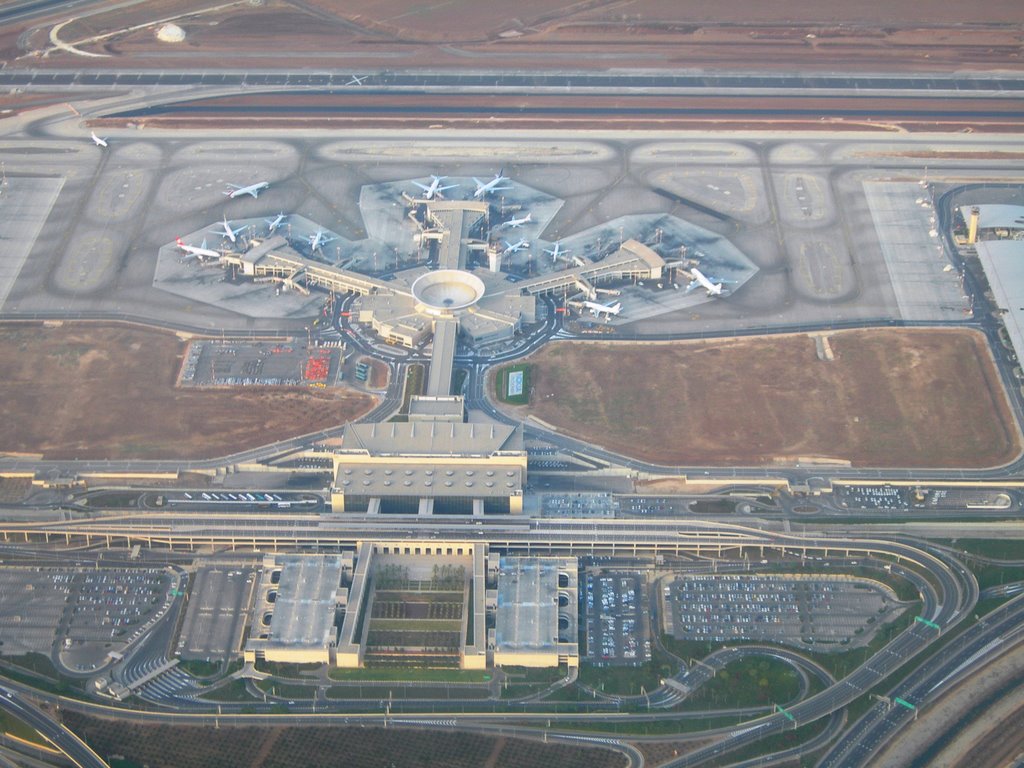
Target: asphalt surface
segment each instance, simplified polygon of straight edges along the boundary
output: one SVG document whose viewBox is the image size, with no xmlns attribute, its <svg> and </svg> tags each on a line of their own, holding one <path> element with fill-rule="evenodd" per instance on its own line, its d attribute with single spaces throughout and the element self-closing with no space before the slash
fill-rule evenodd
<svg viewBox="0 0 1024 768">
<path fill-rule="evenodd" d="M 511 539 L 519 542 L 511 548 L 522 549 L 530 539 L 563 548 L 592 553 L 600 542 L 619 540 L 624 547 L 638 547 L 646 539 L 679 540 L 680 534 L 698 537 L 691 544 L 702 543 L 705 549 L 721 541 L 781 547 L 793 552 L 832 550 L 859 553 L 882 552 L 918 566 L 913 570 L 902 565 L 888 564 L 894 572 L 907 578 L 917 586 L 923 597 L 922 617 L 946 629 L 966 617 L 978 598 L 977 584 L 969 572 L 941 551 L 933 554 L 903 542 L 867 541 L 818 535 L 805 538 L 730 525 L 716 525 L 702 522 L 680 523 L 599 522 L 525 521 L 521 524 L 460 522 L 410 521 L 344 521 L 351 534 L 369 539 L 375 526 L 381 536 L 464 537 L 483 536 L 486 528 L 486 539 L 508 548 Z M 800 725 L 830 717 L 877 684 L 933 642 L 940 634 L 925 622 L 915 622 L 855 671 L 823 692 L 788 707 L 787 712 L 770 715 L 736 729 L 722 731 L 726 739 L 669 763 L 674 766 L 691 765 Z M 486 727 L 484 714 L 448 715 L 443 701 L 432 716 L 403 715 L 403 723 L 430 725 L 438 718 L 457 718 L 459 727 L 470 721 Z M 525 703 L 521 719 L 571 720 L 580 715 L 534 714 Z M 601 720 L 644 719 L 645 715 L 622 715 L 617 712 L 591 712 L 588 718 Z M 294 717 L 306 710 L 310 716 L 316 715 L 317 702 L 297 702 L 292 708 Z M 234 705 L 220 705 L 221 715 L 238 711 Z M 676 715 L 663 710 L 652 716 L 662 719 Z M 210 707 L 209 703 L 195 703 L 195 707 Z M 187 700 L 178 700 L 178 705 L 189 705 Z M 395 531 L 400 524 L 408 530 Z"/>
<path fill-rule="evenodd" d="M 1024 596 L 1018 596 L 986 616 L 976 624 L 966 629 L 949 648 L 948 652 L 940 653 L 930 659 L 905 680 L 888 692 L 888 701 L 879 701 L 834 744 L 819 764 L 819 768 L 856 768 L 869 765 L 875 754 L 916 717 L 916 710 L 896 702 L 897 697 L 918 709 L 924 708 L 993 659 L 1024 640 Z"/>
<path fill-rule="evenodd" d="M 428 88 L 529 90 L 542 89 L 739 89 L 761 93 L 791 90 L 863 90 L 969 98 L 983 94 L 1018 98 L 1024 86 L 1022 77 L 911 77 L 650 75 L 477 73 L 372 73 L 366 83 L 370 88 L 390 92 Z M 726 740 L 670 764 L 691 765 L 801 724 L 829 717 L 832 723 L 825 733 L 835 733 L 836 713 L 934 641 L 935 630 L 916 622 L 858 670 L 827 690 L 787 709 L 794 721 L 780 712 L 729 733 Z M 0 83 L 9 87 L 68 86 L 184 86 L 342 89 L 351 75 L 324 73 L 103 73 L 2 71 Z M 590 523 L 556 526 L 510 524 L 488 525 L 486 532 L 432 520 L 433 534 L 417 524 L 394 520 L 380 526 L 379 535 L 393 537 L 404 524 L 421 537 L 452 535 L 503 542 L 505 546 L 528 547 L 533 540 L 592 550 L 614 543 L 622 549 L 638 543 L 636 522 L 620 528 L 596 528 Z M 908 571 L 925 596 L 924 616 L 945 628 L 963 618 L 977 599 L 977 585 L 955 563 L 907 544 L 880 542 L 876 546 L 929 568 L 937 587 Z M 87 469 L 184 469 L 272 457 L 340 432 L 340 427 L 209 462 L 31 462 L 4 458 L 3 468 L 30 468 L 55 475 L 75 473 Z M 706 528 L 662 524 L 663 530 L 650 529 L 646 541 L 668 543 L 686 535 L 712 548 L 728 538 L 777 546 L 858 549 L 873 546 L 856 539 L 813 537 L 808 541 L 733 526 L 714 535 Z M 488 402 L 483 384 L 484 366 L 520 356 L 560 331 L 560 320 L 551 312 L 549 322 L 521 348 L 494 359 L 467 353 L 457 360 L 471 369 L 468 404 L 506 421 Z M 862 761 L 839 764 L 861 765 L 906 719 L 910 710 L 884 712 L 852 732 L 838 757 Z M 858 470 L 828 470 L 828 476 L 864 479 L 957 479 L 1007 477 L 1018 474 L 1024 463 L 1018 462 L 1008 467 L 984 471 Z M 921 701 L 986 658 L 985 649 L 998 638 L 979 630 L 979 639 L 928 678 L 935 687 L 905 690 L 907 701 Z M 469 716 L 391 718 L 390 723 L 404 727 L 477 729 L 491 733 L 537 737 L 537 729 L 520 729 L 473 721 Z M 766 469 L 758 468 L 718 468 L 669 468 L 679 474 L 731 477 L 787 476 L 796 481 L 820 476 L 821 468 Z M 560 447 L 639 470 L 663 470 L 527 425 L 527 433 Z M 89 750 L 54 723 L 30 721 L 36 728 L 46 728 L 65 740 L 78 765 L 104 765 Z M 229 515 L 192 520 L 186 515 L 168 523 L 201 532 L 220 527 L 237 530 L 240 522 Z M 618 739 L 554 732 L 550 738 L 609 747 L 625 751 L 634 765 L 643 764 Z M 386 397 L 371 417 L 383 418 L 399 405 L 404 363 L 398 364 Z M 364 535 L 373 528 L 358 521 L 345 521 L 345 527 Z M 157 513 L 144 523 L 155 525 L 169 524 Z M 18 699 L 12 691 L 4 690 L 5 707 Z M 295 721 L 308 722 L 315 713 L 295 713 Z M 39 3 L 17 6 L 28 11 L 48 4 Z M 1020 394 L 1013 394 L 1015 410 L 1021 412 Z M 981 326 L 992 337 L 995 321 Z M 97 521 L 82 528 L 100 530 L 103 523 Z M 278 523 L 271 522 L 259 529 L 269 533 Z M 288 722 L 289 716 L 277 717 L 274 723 Z M 315 539 L 324 531 L 313 525 Z M 1007 622 L 1021 619 L 1015 612 Z"/>
<path fill-rule="evenodd" d="M 584 72 L 538 73 L 496 71 L 466 72 L 411 72 L 391 71 L 369 72 L 363 86 L 349 85 L 352 77 L 348 70 L 335 72 L 242 72 L 222 71 L 201 73 L 188 70 L 174 71 L 73 71 L 49 69 L 30 71 L 6 70 L 0 73 L 0 85 L 17 86 L 176 86 L 346 88 L 404 88 L 421 90 L 426 88 L 477 89 L 528 89 L 534 93 L 549 89 L 634 89 L 787 90 L 797 92 L 847 91 L 852 92 L 877 91 L 881 92 L 904 91 L 917 96 L 923 92 L 977 95 L 982 92 L 1014 94 L 1024 90 L 1024 78 L 1017 75 L 993 76 L 989 74 L 969 75 L 842 75 L 670 73 L 618 74 Z"/>
<path fill-rule="evenodd" d="M 13 687 L 0 686 L 0 706 L 10 714 L 34 728 L 65 754 L 78 768 L 109 768 L 106 762 L 101 758 L 86 744 L 67 728 L 54 720 L 24 699 L 20 691 Z"/>
</svg>

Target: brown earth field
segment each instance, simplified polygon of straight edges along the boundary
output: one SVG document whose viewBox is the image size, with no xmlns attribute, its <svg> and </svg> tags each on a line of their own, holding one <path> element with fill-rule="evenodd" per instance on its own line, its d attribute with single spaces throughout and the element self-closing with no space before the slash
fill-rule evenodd
<svg viewBox="0 0 1024 768">
<path fill-rule="evenodd" d="M 499 768 L 622 768 L 625 757 L 609 750 L 542 743 L 517 739 L 497 738 L 471 733 L 347 727 L 207 728 L 180 726 L 146 726 L 89 717 L 65 710 L 62 714 L 63 721 L 101 755 L 123 755 L 136 764 L 159 768 L 336 768 Z"/>
<path fill-rule="evenodd" d="M 0 452 L 42 454 L 48 459 L 85 458 L 205 458 L 219 456 L 344 423 L 368 412 L 376 403 L 372 396 L 347 389 L 319 390 L 262 387 L 202 390 L 175 387 L 185 343 L 171 333 L 124 325 L 69 324 L 58 327 L 18 324 L 0 326 Z"/>
<path fill-rule="evenodd" d="M 819 361 L 814 340 L 804 335 L 661 343 L 589 342 L 552 342 L 531 357 L 531 404 L 508 409 L 524 418 L 530 414 L 568 434 L 623 454 L 664 465 L 721 465 L 754 466 L 817 459 L 847 461 L 856 466 L 899 467 L 991 467 L 1012 461 L 1021 451 L 1021 439 L 983 334 L 970 330 L 878 329 L 831 334 L 834 361 Z"/>
<path fill-rule="evenodd" d="M 1020 70 L 1022 64 L 1020 42 L 1024 11 L 1017 0 L 993 0 L 965 11 L 961 3 L 931 2 L 923 14 L 921 2 L 908 0 L 824 0 L 814 3 L 784 0 L 764 4 L 738 0 L 712 4 L 691 0 L 628 0 L 624 2 L 550 2 L 526 0 L 514 6 L 466 0 L 424 4 L 403 0 L 268 0 L 261 4 L 198 4 L 184 0 L 152 0 L 132 6 L 110 3 L 107 13 L 92 12 L 70 20 L 66 14 L 34 19 L 30 29 L 16 23 L 0 30 L 0 56 L 14 66 L 108 69 L 120 65 L 159 69 L 182 67 L 218 69 L 227 61 L 253 69 L 323 67 L 373 71 L 422 67 L 517 69 L 702 68 L 792 71 L 922 71 Z M 66 21 L 59 38 L 104 57 L 82 57 L 50 49 L 49 31 L 56 23 Z M 161 43 L 155 39 L 156 22 L 173 18 L 187 33 L 183 43 Z"/>
</svg>

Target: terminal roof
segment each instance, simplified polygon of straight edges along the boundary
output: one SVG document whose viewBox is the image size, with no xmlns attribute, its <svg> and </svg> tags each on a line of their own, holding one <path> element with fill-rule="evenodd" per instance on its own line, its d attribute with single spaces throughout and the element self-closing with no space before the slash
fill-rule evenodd
<svg viewBox="0 0 1024 768">
<path fill-rule="evenodd" d="M 338 591 L 341 581 L 343 559 L 339 556 L 290 555 L 279 558 L 282 570 L 270 628 L 269 644 L 279 646 L 305 646 L 322 647 L 334 641 L 334 622 Z"/>
<path fill-rule="evenodd" d="M 502 452 L 523 452 L 524 442 L 521 427 L 499 424 L 411 422 L 347 424 L 344 432 L 341 452 L 351 451 L 376 456 L 435 456 L 440 457 L 463 456 L 489 457 Z"/>
<path fill-rule="evenodd" d="M 978 227 L 984 229 L 1024 229 L 1024 206 L 1007 204 L 982 204 L 975 206 L 961 206 L 960 211 L 965 221 L 969 221 L 972 208 L 977 207 L 979 211 Z"/>
<path fill-rule="evenodd" d="M 495 637 L 497 649 L 504 651 L 539 651 L 553 649 L 558 643 L 557 629 L 558 617 L 558 561 L 551 558 L 503 558 L 498 576 L 496 631 Z"/>
</svg>

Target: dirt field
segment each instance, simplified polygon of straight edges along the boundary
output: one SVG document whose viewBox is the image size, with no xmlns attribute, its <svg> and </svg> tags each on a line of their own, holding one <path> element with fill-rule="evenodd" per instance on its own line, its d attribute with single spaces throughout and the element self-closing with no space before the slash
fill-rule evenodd
<svg viewBox="0 0 1024 768">
<path fill-rule="evenodd" d="M 885 330 L 843 332 L 830 336 L 835 361 L 819 361 L 812 338 L 802 335 L 721 341 L 636 344 L 605 342 L 556 342 L 547 345 L 530 360 L 534 364 L 531 404 L 515 409 L 523 418 L 530 413 L 563 431 L 612 450 L 660 464 L 754 466 L 816 458 L 850 461 L 855 466 L 904 467 L 988 467 L 1008 462 L 1020 452 L 1021 442 L 983 336 L 970 330 Z"/>
<path fill-rule="evenodd" d="M 348 768 L 517 768 L 620 768 L 625 762 L 621 755 L 607 750 L 541 743 L 517 739 L 495 738 L 469 733 L 345 727 L 232 728 L 223 726 L 219 729 L 178 726 L 144 726 L 93 718 L 63 710 L 62 720 L 102 756 L 121 754 L 137 764 L 160 768 L 330 768 L 341 766 Z"/>
<path fill-rule="evenodd" d="M 185 345 L 172 334 L 134 327 L 76 324 L 55 328 L 20 325 L 0 325 L 0 452 L 40 453 L 49 458 L 198 458 L 213 457 L 343 423 L 369 411 L 375 405 L 372 396 L 343 389 L 337 394 L 294 388 L 266 388 L 211 390 L 179 389 L 173 386 Z"/>
<path fill-rule="evenodd" d="M 824 0 L 815 4 L 786 0 L 766 4 L 735 0 L 712 5 L 694 0 L 634 0 L 630 2 L 554 3 L 532 0 L 517 3 L 513 12 L 501 4 L 461 0 L 423 5 L 406 0 L 307 0 L 300 2 L 269 0 L 261 5 L 208 3 L 199 5 L 182 0 L 156 0 L 135 6 L 111 5 L 112 11 L 82 16 L 60 29 L 60 39 L 111 58 L 86 58 L 60 52 L 18 60 L 27 50 L 48 50 L 50 29 L 67 15 L 36 21 L 30 31 L 16 24 L 0 30 L 0 57 L 17 67 L 22 65 L 105 69 L 123 62 L 135 67 L 164 69 L 184 62 L 196 68 L 222 66 L 227 56 L 252 68 L 333 66 L 365 70 L 438 67 L 517 69 L 562 68 L 568 60 L 573 68 L 716 68 L 742 70 L 894 71 L 1021 70 L 1020 35 L 1024 5 L 1013 0 L 995 0 L 969 9 L 953 2 L 931 3 L 923 14 L 920 3 L 907 0 Z M 186 32 L 185 43 L 159 43 L 152 22 L 173 18 Z"/>
</svg>

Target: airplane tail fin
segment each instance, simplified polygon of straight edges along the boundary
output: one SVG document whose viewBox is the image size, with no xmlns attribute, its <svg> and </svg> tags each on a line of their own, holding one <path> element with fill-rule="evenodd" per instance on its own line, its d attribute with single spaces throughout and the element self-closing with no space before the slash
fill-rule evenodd
<svg viewBox="0 0 1024 768">
<path fill-rule="evenodd" d="M 184 245 L 184 244 L 180 236 L 176 236 L 176 244 L 180 246 Z"/>
</svg>

